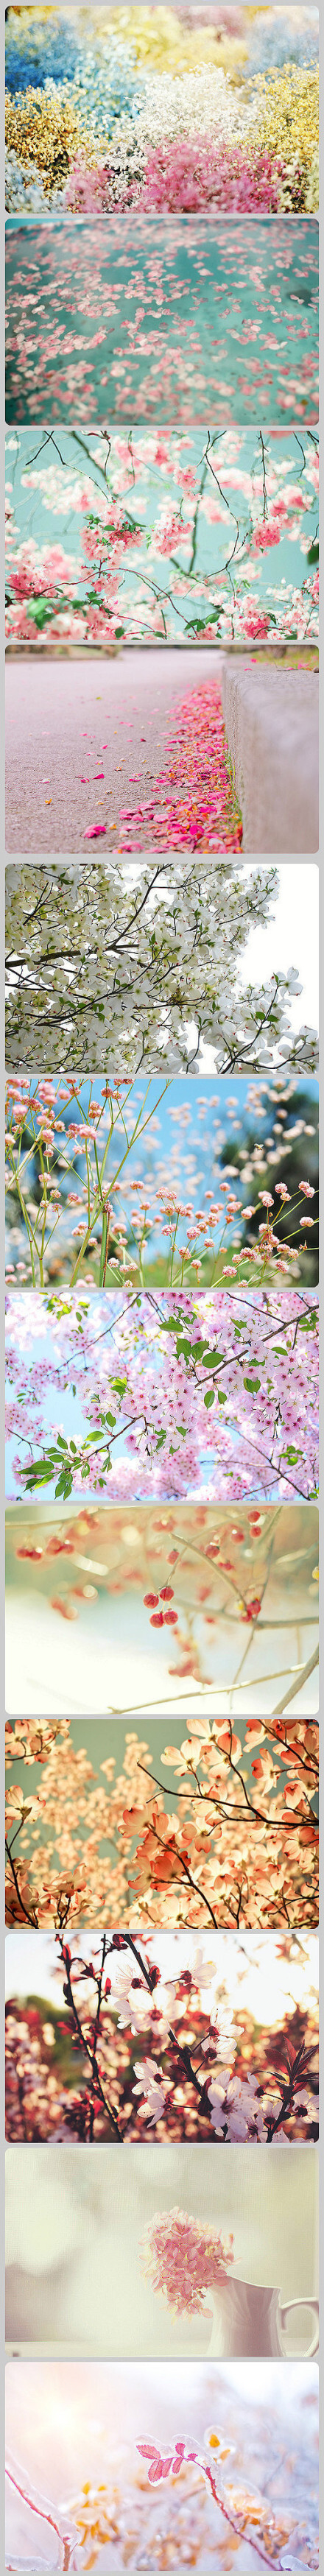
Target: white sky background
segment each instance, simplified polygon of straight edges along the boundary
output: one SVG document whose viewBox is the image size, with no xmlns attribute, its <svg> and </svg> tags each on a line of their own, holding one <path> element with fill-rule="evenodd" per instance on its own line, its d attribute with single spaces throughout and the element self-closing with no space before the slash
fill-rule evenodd
<svg viewBox="0 0 324 2576">
<path fill-rule="evenodd" d="M 274 1938 L 256 1936 L 249 1939 L 250 1968 L 241 1988 L 236 1976 L 241 1952 L 234 1936 L 217 1936 L 217 1943 L 207 1936 L 194 1943 L 195 1953 L 212 1962 L 221 1982 L 225 1976 L 228 1996 L 240 2022 L 246 2008 L 269 2028 L 275 2025 L 280 2004 L 284 2013 L 289 1998 L 306 2004 L 308 1989 L 318 1978 L 318 1948 L 316 1935 L 308 1933 L 303 1942 L 306 1966 L 298 1953 L 288 1961 L 278 1954 Z M 53 1936 L 16 1931 L 6 1937 L 6 1996 L 37 1993 L 64 2011 L 61 1980 L 55 1976 L 55 1957 L 59 1965 L 59 1954 Z M 157 1958 L 163 1973 L 172 1978 L 185 1965 L 192 1966 L 192 1940 L 185 1934 L 176 1942 L 174 1934 L 165 1932 L 153 1940 L 150 1955 Z M 73 1953 L 91 1958 L 99 1934 L 83 1932 L 77 1929 L 76 1934 L 68 1936 Z M 208 2010 L 214 1989 L 212 1980 L 210 1988 L 204 1988 L 203 2000 Z M 246 1969 L 246 1944 L 242 1943 L 244 1963 Z"/>
<path fill-rule="evenodd" d="M 295 1031 L 303 1020 L 317 1029 L 319 1012 L 319 960 L 318 915 L 319 874 L 317 866 L 288 864 L 278 866 L 279 890 L 273 909 L 274 917 L 265 928 L 261 926 L 252 930 L 242 958 L 242 976 L 244 982 L 263 980 L 264 976 L 277 966 L 282 972 L 292 966 L 298 967 L 303 988 L 302 995 L 291 1001 L 291 1025 Z"/>
<path fill-rule="evenodd" d="M 283 973 L 293 966 L 299 969 L 302 994 L 290 999 L 289 1019 L 292 1032 L 297 1032 L 302 1023 L 319 1030 L 319 871 L 316 865 L 302 863 L 298 864 L 286 863 L 278 866 L 278 893 L 273 904 L 273 919 L 252 929 L 240 961 L 240 970 L 243 986 L 252 982 L 257 988 L 275 968 Z M 214 1073 L 214 1052 L 211 1046 L 201 1041 L 200 1057 L 202 1073 Z M 242 871 L 243 878 L 249 876 L 252 864 L 251 860 Z"/>
</svg>

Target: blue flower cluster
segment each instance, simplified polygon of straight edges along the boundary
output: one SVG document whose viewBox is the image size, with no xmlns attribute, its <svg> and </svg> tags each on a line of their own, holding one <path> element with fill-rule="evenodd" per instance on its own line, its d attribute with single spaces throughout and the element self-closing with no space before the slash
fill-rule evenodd
<svg viewBox="0 0 324 2576">
<path fill-rule="evenodd" d="M 318 8 L 306 9 L 302 6 L 289 9 L 268 6 L 252 23 L 249 32 L 248 60 L 241 68 L 242 77 L 249 78 L 258 73 L 281 69 L 290 62 L 304 66 L 318 65 Z"/>
<path fill-rule="evenodd" d="M 48 83 L 54 84 L 58 95 L 68 81 L 75 89 L 75 102 L 89 122 L 92 132 L 101 137 L 103 130 L 108 137 L 115 122 L 124 113 L 136 117 L 145 95 L 145 80 L 136 72 L 135 59 L 122 43 L 102 52 L 92 50 L 88 43 L 82 52 L 67 24 L 54 18 L 52 31 L 29 28 L 23 53 L 13 31 L 12 14 L 10 10 L 6 33 L 6 89 L 14 99 L 31 87 L 44 90 Z"/>
<path fill-rule="evenodd" d="M 19 32 L 17 41 L 12 14 L 10 10 L 6 27 L 6 89 L 13 96 L 24 93 L 30 86 L 43 89 L 48 79 L 60 83 L 74 80 L 77 58 L 77 43 L 69 26 L 53 14 L 53 26 L 44 30 L 44 36 L 38 24 L 34 30 L 30 26 L 23 50 L 19 48 L 20 20 L 15 21 Z"/>
<path fill-rule="evenodd" d="M 78 60 L 75 77 L 75 103 L 88 119 L 92 133 L 102 137 L 103 129 L 107 138 L 114 123 L 121 115 L 126 114 L 136 117 L 143 102 L 145 94 L 145 79 L 140 78 L 130 55 L 126 54 L 125 47 L 110 54 L 108 66 L 87 50 Z"/>
</svg>

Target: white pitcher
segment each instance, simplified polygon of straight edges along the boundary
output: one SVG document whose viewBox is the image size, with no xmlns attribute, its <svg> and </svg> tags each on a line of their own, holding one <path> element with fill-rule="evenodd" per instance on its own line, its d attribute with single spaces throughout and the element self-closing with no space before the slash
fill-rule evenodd
<svg viewBox="0 0 324 2576">
<path fill-rule="evenodd" d="M 206 2291 L 206 2304 L 209 2312 L 212 2297 L 213 2315 L 208 2355 L 223 2357 L 283 2355 L 285 2351 L 285 2322 L 292 2311 L 302 2308 L 312 2311 L 317 2320 L 311 2343 L 301 2348 L 298 2344 L 298 2357 L 309 2360 L 319 2348 L 319 2304 L 317 2298 L 305 2296 L 282 2303 L 278 2288 L 266 2285 L 259 2286 L 230 2276 L 221 2281 L 214 2294 Z"/>
</svg>

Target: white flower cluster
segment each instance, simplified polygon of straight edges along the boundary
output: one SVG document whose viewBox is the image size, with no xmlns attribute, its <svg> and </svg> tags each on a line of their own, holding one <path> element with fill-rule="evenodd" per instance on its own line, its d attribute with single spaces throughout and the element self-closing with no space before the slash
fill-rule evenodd
<svg viewBox="0 0 324 2576">
<path fill-rule="evenodd" d="M 196 71 L 175 75 L 165 73 L 146 75 L 145 100 L 135 120 L 126 111 L 119 119 L 115 137 L 109 138 L 109 170 L 115 174 L 115 195 L 123 195 L 127 178 L 142 180 L 150 151 L 165 141 L 176 142 L 185 137 L 187 142 L 196 136 L 231 148 L 246 136 L 254 122 L 258 106 L 257 100 L 247 103 L 246 93 L 241 99 L 222 70 L 207 65 Z"/>
<path fill-rule="evenodd" d="M 7 1065 L 34 1072 L 45 1057 L 48 1071 L 108 1072 L 111 1082 L 132 1078 L 141 1068 L 171 1074 L 201 1071 L 203 1040 L 213 1048 L 215 1072 L 269 1072 L 275 1064 L 313 1073 L 317 1064 L 317 1032 L 302 1022 L 297 1033 L 291 1029 L 290 1000 L 303 991 L 296 968 L 285 974 L 271 968 L 266 983 L 258 988 L 243 982 L 241 957 L 253 924 L 271 924 L 278 887 L 277 870 L 269 863 L 249 868 L 229 856 L 215 867 L 209 859 L 153 858 L 134 863 L 56 862 L 49 866 L 16 865 L 7 869 L 8 1000 L 7 1031 Z"/>
</svg>

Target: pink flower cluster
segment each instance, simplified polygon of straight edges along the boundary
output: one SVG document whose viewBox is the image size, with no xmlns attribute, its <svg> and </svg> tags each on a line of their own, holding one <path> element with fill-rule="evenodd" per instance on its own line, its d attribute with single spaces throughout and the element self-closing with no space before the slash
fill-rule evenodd
<svg viewBox="0 0 324 2576">
<path fill-rule="evenodd" d="M 202 212 L 208 206 L 212 211 L 253 213 L 257 210 L 266 215 L 276 212 L 280 205 L 280 170 L 267 154 L 259 155 L 253 168 L 245 161 L 239 148 L 227 151 L 225 145 L 220 148 L 202 134 L 190 139 L 182 138 L 161 144 L 149 154 L 143 182 L 138 191 L 138 202 L 144 212 L 154 208 L 160 212 Z M 134 197 L 134 188 L 126 192 L 125 205 Z"/>
<path fill-rule="evenodd" d="M 249 1291 L 241 1288 L 199 1294 L 142 1295 L 137 1305 L 110 1295 L 108 1319 L 104 1298 L 80 1302 L 77 1288 L 69 1298 L 45 1301 L 42 1292 L 32 1291 L 32 1299 L 16 1291 L 7 1300 L 8 1439 L 18 1442 L 12 1463 L 13 1491 L 51 1483 L 61 1469 L 56 1493 L 84 1490 L 85 1475 L 91 1493 L 109 1491 L 109 1500 L 157 1498 L 213 1501 L 295 1497 L 311 1500 L 317 1490 L 318 1411 L 317 1293 Z M 70 1442 L 60 1421 L 61 1398 L 73 1384 L 85 1424 L 81 1437 Z M 46 1430 L 46 1407 L 57 1445 Z"/>
<path fill-rule="evenodd" d="M 123 852 L 154 846 L 177 849 L 189 845 L 192 851 L 199 848 L 221 852 L 225 847 L 237 852 L 242 844 L 242 824 L 231 781 L 219 682 L 205 683 L 186 697 L 180 706 L 176 737 L 171 744 L 167 767 L 160 774 L 156 782 L 154 799 L 120 811 L 120 845 Z"/>
<path fill-rule="evenodd" d="M 146 213 L 150 210 L 180 214 L 202 212 L 208 207 L 211 211 L 273 214 L 281 208 L 282 176 L 280 165 L 266 153 L 258 154 L 253 167 L 245 160 L 239 147 L 227 151 L 225 144 L 218 147 L 202 133 L 190 138 L 184 136 L 165 142 L 150 150 L 143 176 L 138 182 L 131 177 L 120 194 L 120 184 L 108 162 L 89 169 L 78 157 L 70 171 L 63 199 L 64 211 L 92 216 L 112 210 L 116 204 L 123 213 L 131 205 Z"/>
<path fill-rule="evenodd" d="M 179 2313 L 204 2314 L 204 2295 L 206 2288 L 215 2286 L 226 2277 L 234 2261 L 233 2234 L 225 2241 L 213 2226 L 202 2225 L 177 2207 L 167 2212 L 158 2212 L 148 2224 L 142 2247 L 144 2266 L 155 2290 L 165 2294 L 169 2306 Z"/>
</svg>

